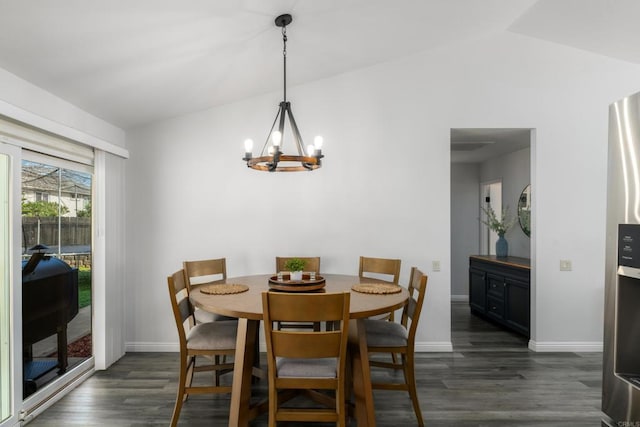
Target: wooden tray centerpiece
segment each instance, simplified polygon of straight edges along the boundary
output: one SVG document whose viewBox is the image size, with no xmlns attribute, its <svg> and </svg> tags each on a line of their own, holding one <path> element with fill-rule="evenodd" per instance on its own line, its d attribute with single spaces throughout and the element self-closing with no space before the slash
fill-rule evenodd
<svg viewBox="0 0 640 427">
<path fill-rule="evenodd" d="M 326 284 L 324 279 L 321 275 L 315 274 L 315 278 L 312 279 L 312 274 L 310 273 L 303 272 L 302 276 L 302 280 L 290 280 L 290 273 L 284 272 L 280 274 L 269 277 L 269 285 L 270 289 L 289 292 L 308 292 L 318 290 L 324 288 Z"/>
</svg>

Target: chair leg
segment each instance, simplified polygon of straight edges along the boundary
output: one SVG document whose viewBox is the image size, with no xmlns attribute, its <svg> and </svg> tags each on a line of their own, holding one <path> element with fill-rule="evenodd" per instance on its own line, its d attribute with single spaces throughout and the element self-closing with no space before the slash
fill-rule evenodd
<svg viewBox="0 0 640 427">
<path fill-rule="evenodd" d="M 269 415 L 268 413 L 269 420 L 269 427 L 277 427 L 276 417 L 276 413 L 278 409 L 279 405 L 278 398 L 278 393 L 275 389 L 275 385 L 269 383 Z M 268 378 L 270 382 L 273 381 L 272 378 Z"/>
<path fill-rule="evenodd" d="M 418 398 L 415 378 L 414 363 L 414 356 L 412 352 L 406 355 L 402 355 L 405 377 L 407 383 L 408 389 L 409 394 L 412 401 L 414 411 L 418 422 L 418 426 L 423 427 L 424 423 L 420 407 Z"/>
<path fill-rule="evenodd" d="M 187 356 L 184 370 L 185 374 L 185 387 L 191 387 L 195 368 L 196 362 L 196 356 Z M 184 394 L 183 401 L 186 401 L 188 398 L 188 394 Z"/>
<path fill-rule="evenodd" d="M 216 369 L 214 372 L 215 380 L 215 385 L 216 387 L 220 386 L 220 377 L 221 375 L 220 370 Z M 219 365 L 220 363 L 220 357 L 221 356 L 217 355 L 214 357 L 214 361 L 215 365 Z"/>
<path fill-rule="evenodd" d="M 346 400 L 347 398 L 345 394 L 347 389 L 346 380 L 343 384 L 337 388 L 335 395 L 336 399 L 336 411 L 338 416 L 337 427 L 346 427 L 347 419 Z"/>
<path fill-rule="evenodd" d="M 395 364 L 398 364 L 398 355 L 395 353 L 391 353 L 392 362 Z M 391 322 L 395 322 L 395 312 L 390 312 L 389 314 L 388 321 Z"/>
<path fill-rule="evenodd" d="M 187 381 L 187 374 L 188 367 L 187 357 L 181 354 L 179 380 L 178 389 L 170 426 L 172 427 L 176 427 L 177 425 L 182 406 L 184 400 L 186 400 L 185 389 Z"/>
</svg>

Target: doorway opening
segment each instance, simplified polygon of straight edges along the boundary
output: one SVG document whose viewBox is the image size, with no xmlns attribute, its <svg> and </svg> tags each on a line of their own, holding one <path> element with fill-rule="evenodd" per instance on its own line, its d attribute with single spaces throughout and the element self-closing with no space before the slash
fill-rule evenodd
<svg viewBox="0 0 640 427">
<path fill-rule="evenodd" d="M 450 134 L 451 159 L 451 301 L 455 304 L 466 304 L 466 311 L 470 310 L 469 303 L 469 290 L 470 284 L 469 261 L 471 256 L 484 255 L 495 256 L 498 235 L 482 222 L 487 218 L 484 209 L 491 207 L 499 218 L 505 208 L 509 220 L 514 220 L 511 229 L 504 235 L 508 243 L 508 255 L 527 259 L 531 257 L 531 242 L 528 229 L 522 229 L 516 217 L 519 211 L 523 188 L 530 188 L 532 164 L 531 148 L 535 130 L 526 128 L 453 128 Z M 507 310 L 508 298 L 498 299 L 496 309 L 503 308 Z M 458 305 L 457 310 L 452 310 L 452 315 L 460 311 Z"/>
</svg>

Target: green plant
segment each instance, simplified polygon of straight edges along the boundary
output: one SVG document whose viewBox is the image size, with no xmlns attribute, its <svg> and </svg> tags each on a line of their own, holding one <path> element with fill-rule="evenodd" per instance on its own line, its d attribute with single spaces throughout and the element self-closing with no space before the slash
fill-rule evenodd
<svg viewBox="0 0 640 427">
<path fill-rule="evenodd" d="M 28 202 L 23 200 L 22 205 L 22 215 L 30 217 L 57 217 L 68 213 L 68 209 L 65 205 L 60 205 L 56 202 L 44 202 L 46 201 Z"/>
<path fill-rule="evenodd" d="M 514 225 L 515 219 L 513 218 L 509 218 L 508 211 L 508 206 L 502 209 L 502 213 L 499 219 L 490 204 L 487 208 L 481 206 L 482 211 L 486 214 L 486 220 L 481 220 L 481 222 L 488 226 L 488 227 L 499 235 L 503 235 Z"/>
<path fill-rule="evenodd" d="M 76 217 L 91 217 L 92 209 L 91 202 L 89 202 L 86 206 L 86 208 L 82 210 L 77 211 L 76 215 L 78 216 Z"/>
<path fill-rule="evenodd" d="M 301 271 L 303 270 L 305 265 L 306 265 L 306 261 L 299 258 L 291 258 L 285 262 L 284 266 L 287 271 Z"/>
<path fill-rule="evenodd" d="M 91 269 L 86 267 L 80 267 L 78 273 L 78 284 L 79 308 L 85 307 L 91 304 Z"/>
</svg>

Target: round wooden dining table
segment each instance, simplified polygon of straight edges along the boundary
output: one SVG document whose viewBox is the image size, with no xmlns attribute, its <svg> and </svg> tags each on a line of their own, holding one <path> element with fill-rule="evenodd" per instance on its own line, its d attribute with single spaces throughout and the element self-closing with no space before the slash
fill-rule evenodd
<svg viewBox="0 0 640 427">
<path fill-rule="evenodd" d="M 232 294 L 212 294 L 200 292 L 204 284 L 192 288 L 190 298 L 194 306 L 206 311 L 239 319 L 235 355 L 229 422 L 229 427 L 248 426 L 249 422 L 267 409 L 266 403 L 251 406 L 251 384 L 255 355 L 257 353 L 259 324 L 262 319 L 262 292 L 270 290 L 269 279 L 273 275 L 254 275 L 248 276 L 228 278 L 215 284 L 242 284 L 249 288 L 244 292 Z M 358 426 L 375 426 L 375 418 L 368 355 L 366 349 L 366 337 L 361 323 L 364 319 L 372 316 L 391 312 L 404 306 L 409 298 L 409 292 L 402 286 L 400 292 L 387 294 L 372 294 L 353 291 L 352 286 L 363 283 L 389 283 L 381 280 L 349 275 L 321 274 L 325 281 L 324 292 L 339 292 L 350 291 L 350 317 L 352 321 L 349 327 L 355 407 L 355 415 Z"/>
</svg>

